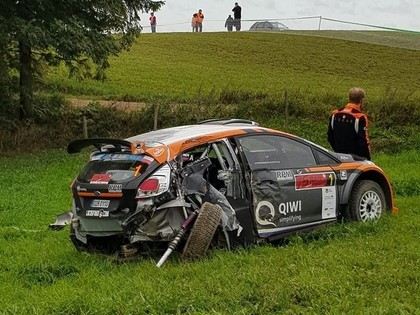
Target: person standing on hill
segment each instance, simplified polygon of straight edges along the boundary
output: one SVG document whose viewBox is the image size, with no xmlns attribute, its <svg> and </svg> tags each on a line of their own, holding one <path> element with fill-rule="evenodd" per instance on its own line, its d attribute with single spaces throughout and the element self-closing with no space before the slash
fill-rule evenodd
<svg viewBox="0 0 420 315">
<path fill-rule="evenodd" d="M 234 20 L 230 14 L 226 20 L 225 24 L 225 28 L 227 28 L 227 31 L 230 32 L 233 30 Z"/>
<path fill-rule="evenodd" d="M 197 13 L 194 13 L 191 21 L 192 32 L 198 32 L 198 18 Z"/>
<path fill-rule="evenodd" d="M 241 30 L 241 10 L 242 10 L 238 3 L 239 2 L 235 2 L 234 9 L 233 7 L 232 12 L 234 12 L 234 24 L 237 32 Z"/>
<path fill-rule="evenodd" d="M 202 25 L 204 18 L 204 14 L 202 13 L 202 9 L 198 9 L 200 10 L 196 13 L 197 15 L 197 26 L 198 32 L 202 32 Z"/>
<path fill-rule="evenodd" d="M 151 32 L 154 33 L 156 32 L 156 26 L 157 24 L 156 17 L 153 12 L 151 13 L 150 14 L 150 15 L 149 19 L 151 28 Z"/>
<path fill-rule="evenodd" d="M 371 161 L 370 148 L 370 140 L 368 134 L 368 117 L 361 109 L 364 103 L 366 94 L 364 90 L 357 87 L 352 87 L 349 92 L 349 103 L 343 108 L 334 110 L 329 120 L 329 125 L 327 134 L 329 143 L 335 152 L 346 153 L 352 154 Z"/>
</svg>

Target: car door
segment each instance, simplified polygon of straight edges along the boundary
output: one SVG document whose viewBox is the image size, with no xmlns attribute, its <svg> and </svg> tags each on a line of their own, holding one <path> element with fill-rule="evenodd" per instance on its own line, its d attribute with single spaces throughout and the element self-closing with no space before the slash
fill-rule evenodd
<svg viewBox="0 0 420 315">
<path fill-rule="evenodd" d="M 336 177 L 330 166 L 318 166 L 311 147 L 309 144 L 281 135 L 255 135 L 245 136 L 238 139 L 240 149 L 248 166 L 247 171 L 247 180 L 252 202 L 252 212 L 259 237 L 273 237 L 284 233 L 309 227 L 335 219 L 337 215 L 337 200 Z"/>
</svg>

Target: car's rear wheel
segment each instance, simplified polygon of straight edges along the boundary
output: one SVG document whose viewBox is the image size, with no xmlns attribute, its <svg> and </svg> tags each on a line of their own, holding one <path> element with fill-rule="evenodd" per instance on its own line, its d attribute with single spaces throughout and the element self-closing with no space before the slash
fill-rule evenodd
<svg viewBox="0 0 420 315">
<path fill-rule="evenodd" d="M 375 221 L 379 219 L 386 208 L 386 202 L 385 195 L 382 189 L 379 184 L 373 181 L 369 180 L 361 180 L 356 182 L 351 193 L 347 210 L 347 218 L 354 221 Z"/>
<path fill-rule="evenodd" d="M 222 211 L 220 206 L 205 202 L 201 208 L 184 247 L 183 252 L 181 256 L 183 260 L 190 260 L 202 258 L 206 253 L 214 236 L 221 219 Z"/>
</svg>

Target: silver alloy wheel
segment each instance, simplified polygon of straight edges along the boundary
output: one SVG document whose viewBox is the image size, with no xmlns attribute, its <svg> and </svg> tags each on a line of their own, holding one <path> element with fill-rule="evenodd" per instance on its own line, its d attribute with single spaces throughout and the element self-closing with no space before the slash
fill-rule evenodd
<svg viewBox="0 0 420 315">
<path fill-rule="evenodd" d="M 366 222 L 367 221 L 377 220 L 380 218 L 382 211 L 382 202 L 380 197 L 377 192 L 373 191 L 374 190 L 369 190 L 364 193 L 360 199 L 359 208 L 360 216 L 362 220 L 362 221 Z"/>
</svg>

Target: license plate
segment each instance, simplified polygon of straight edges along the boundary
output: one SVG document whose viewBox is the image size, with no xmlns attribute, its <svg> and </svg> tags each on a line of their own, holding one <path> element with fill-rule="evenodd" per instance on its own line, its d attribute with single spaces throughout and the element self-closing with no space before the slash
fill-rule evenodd
<svg viewBox="0 0 420 315">
<path fill-rule="evenodd" d="M 109 211 L 100 209 L 102 210 L 87 210 L 86 212 L 86 216 L 89 217 L 100 217 L 98 218 L 105 217 L 109 217 Z"/>
<path fill-rule="evenodd" d="M 108 208 L 110 203 L 110 200 L 96 199 L 91 202 L 91 207 L 94 208 Z"/>
</svg>

